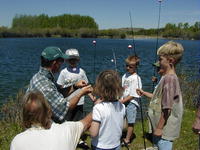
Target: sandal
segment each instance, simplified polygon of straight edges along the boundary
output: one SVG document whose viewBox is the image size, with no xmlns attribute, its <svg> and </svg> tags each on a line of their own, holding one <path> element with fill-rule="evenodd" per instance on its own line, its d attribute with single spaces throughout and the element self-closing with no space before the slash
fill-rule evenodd
<svg viewBox="0 0 200 150">
<path fill-rule="evenodd" d="M 123 148 L 123 146 L 127 147 L 132 143 L 130 142 L 126 142 L 125 139 L 122 139 L 121 147 L 122 146 Z"/>
</svg>

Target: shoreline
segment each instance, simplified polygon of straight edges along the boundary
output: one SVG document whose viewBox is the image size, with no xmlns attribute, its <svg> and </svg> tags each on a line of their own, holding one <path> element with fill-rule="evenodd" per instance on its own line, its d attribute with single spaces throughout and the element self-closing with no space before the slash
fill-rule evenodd
<svg viewBox="0 0 200 150">
<path fill-rule="evenodd" d="M 80 39 L 86 39 L 90 38 L 93 39 L 91 38 L 98 39 L 126 39 L 124 40 L 130 39 L 134 39 L 132 38 L 137 39 L 158 39 L 156 38 L 161 39 L 176 40 L 187 40 L 196 41 L 200 41 L 197 39 L 181 38 L 167 37 L 157 36 L 159 37 L 155 36 L 139 35 L 136 35 L 132 36 L 127 36 L 126 38 L 122 38 L 116 37 L 111 38 L 108 36 L 91 37 L 83 38 L 85 37 L 64 37 L 60 36 L 44 37 L 36 37 L 38 36 L 34 37 L 0 37 L 0 39 L 7 39 L 16 38 L 16 39 L 20 38 L 18 39 L 22 38 L 20 39 L 25 38 L 42 38 L 40 39 L 47 38 L 72 38 L 77 39 L 75 38 Z"/>
</svg>

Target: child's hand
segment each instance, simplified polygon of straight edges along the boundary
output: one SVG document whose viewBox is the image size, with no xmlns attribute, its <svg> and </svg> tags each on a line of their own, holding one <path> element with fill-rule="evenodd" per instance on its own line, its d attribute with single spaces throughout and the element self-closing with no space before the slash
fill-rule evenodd
<svg viewBox="0 0 200 150">
<path fill-rule="evenodd" d="M 162 129 L 160 129 L 156 128 L 154 132 L 154 135 L 160 137 L 162 136 Z"/>
<path fill-rule="evenodd" d="M 120 101 L 123 105 L 123 98 L 119 99 L 119 103 Z"/>
<path fill-rule="evenodd" d="M 200 131 L 198 129 L 192 128 L 193 132 L 196 134 L 200 134 Z"/>
<path fill-rule="evenodd" d="M 136 89 L 136 91 L 139 96 L 143 96 L 144 94 L 143 95 L 144 91 L 141 89 Z"/>
<path fill-rule="evenodd" d="M 152 80 L 151 78 L 152 82 L 157 82 L 158 81 L 157 77 L 153 76 L 152 75 Z"/>
<path fill-rule="evenodd" d="M 91 101 L 95 102 L 96 101 L 96 97 L 93 95 L 91 94 L 93 93 L 89 93 L 88 96 L 90 97 Z"/>
<path fill-rule="evenodd" d="M 99 98 L 95 100 L 94 104 L 97 104 L 102 102 L 104 100 L 101 98 Z"/>
</svg>

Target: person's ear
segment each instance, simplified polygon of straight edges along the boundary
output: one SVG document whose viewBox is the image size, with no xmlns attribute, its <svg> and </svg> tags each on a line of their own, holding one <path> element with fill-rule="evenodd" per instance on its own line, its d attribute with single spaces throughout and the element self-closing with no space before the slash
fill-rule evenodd
<svg viewBox="0 0 200 150">
<path fill-rule="evenodd" d="M 175 63 L 175 59 L 173 58 L 169 58 L 169 62 L 170 64 L 174 64 Z"/>
<path fill-rule="evenodd" d="M 52 64 L 53 65 L 55 65 L 57 61 L 55 59 Z"/>
<path fill-rule="evenodd" d="M 169 63 L 171 67 L 174 66 L 175 62 L 175 59 L 173 58 L 168 58 Z"/>
<path fill-rule="evenodd" d="M 51 65 L 51 67 L 54 67 L 57 62 L 58 61 L 54 60 Z"/>
</svg>

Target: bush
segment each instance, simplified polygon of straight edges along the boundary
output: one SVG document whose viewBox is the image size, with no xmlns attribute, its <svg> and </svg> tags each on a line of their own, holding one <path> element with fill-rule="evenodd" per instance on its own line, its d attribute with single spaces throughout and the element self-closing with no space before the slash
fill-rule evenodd
<svg viewBox="0 0 200 150">
<path fill-rule="evenodd" d="M 180 72 L 178 75 L 179 79 L 182 92 L 183 100 L 184 107 L 188 109 L 194 109 L 197 102 L 198 97 L 200 93 L 200 86 L 199 82 L 200 84 L 200 79 L 198 78 L 194 80 L 194 75 L 195 77 L 194 73 L 190 72 L 189 71 L 186 75 L 186 73 Z"/>
</svg>

